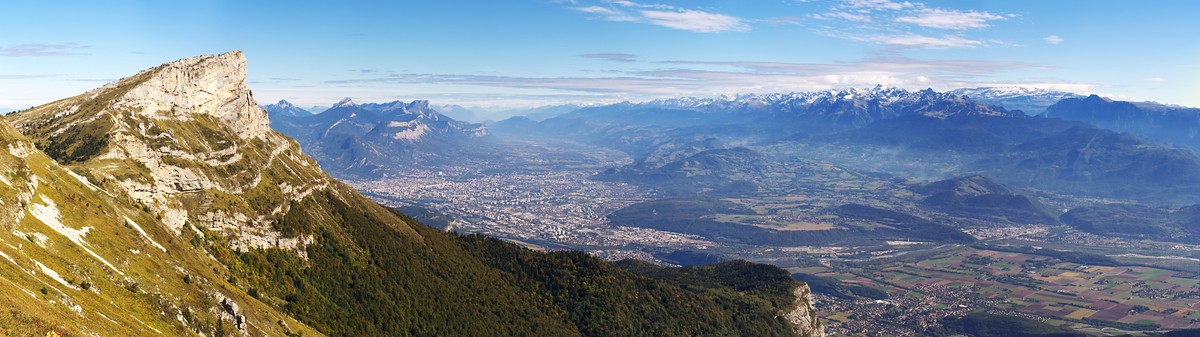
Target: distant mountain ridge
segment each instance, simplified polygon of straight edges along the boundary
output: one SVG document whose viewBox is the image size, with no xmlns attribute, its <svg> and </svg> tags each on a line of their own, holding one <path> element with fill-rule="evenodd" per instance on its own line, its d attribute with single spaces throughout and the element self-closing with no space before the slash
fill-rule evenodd
<svg viewBox="0 0 1200 337">
<path fill-rule="evenodd" d="M 301 117 L 314 115 L 313 113 L 307 110 L 300 108 L 285 100 L 281 100 L 274 104 L 260 105 L 260 107 L 267 111 L 269 117 L 273 118 Z"/>
<path fill-rule="evenodd" d="M 979 88 L 961 88 L 948 91 L 950 93 L 960 96 L 968 97 L 978 102 L 1000 106 L 1012 110 L 1020 110 L 1029 115 L 1037 115 L 1042 113 L 1050 106 L 1064 99 L 1084 97 L 1074 93 L 1044 89 L 1040 89 L 1020 87 L 981 87 Z"/>
<path fill-rule="evenodd" d="M 1177 106 L 1172 106 L 1149 102 L 1133 102 L 1117 101 L 1092 95 L 1090 96 L 1064 99 L 1047 108 L 1041 117 L 1055 118 L 1085 122 L 1111 130 L 1136 134 L 1149 139 L 1188 146 L 1200 150 L 1200 109 Z"/>
<path fill-rule="evenodd" d="M 802 93 L 730 95 L 712 98 L 679 98 L 588 107 L 539 122 L 517 118 L 493 124 L 492 129 L 502 135 L 562 137 L 621 150 L 635 157 L 634 165 L 618 170 L 622 172 L 647 171 L 632 166 L 671 161 L 707 150 L 751 144 L 793 143 L 810 148 L 806 156 L 870 170 L 940 179 L 982 173 L 1012 186 L 1157 202 L 1172 200 L 1187 204 L 1200 202 L 1200 157 L 1190 151 L 1180 151 L 1138 137 L 1111 131 L 1142 132 L 1145 137 L 1185 141 L 1200 128 L 1192 119 L 1165 124 L 1169 117 L 1200 115 L 1189 109 L 1107 101 L 1097 97 L 1079 98 L 1073 94 L 1043 90 L 980 88 L 938 92 L 929 89 L 916 91 L 878 86 Z M 1088 122 L 1105 120 L 1089 111 L 1069 120 L 1031 117 L 1026 113 L 976 101 L 972 95 L 986 99 L 1021 100 L 1022 96 L 1039 104 L 1056 97 L 1068 97 L 1049 107 L 1045 116 L 1056 117 L 1074 102 L 1124 109 L 1129 117 L 1120 118 L 1121 123 L 1090 126 Z M 1145 157 L 1160 165 L 1143 165 Z"/>
<path fill-rule="evenodd" d="M 729 95 L 713 98 L 683 98 L 663 99 L 642 103 L 621 103 L 605 106 L 582 108 L 573 112 L 546 120 L 546 122 L 584 118 L 608 122 L 672 126 L 676 127 L 717 123 L 746 125 L 753 128 L 773 129 L 788 128 L 809 131 L 820 130 L 831 131 L 853 129 L 876 121 L 908 115 L 920 115 L 935 118 L 969 115 L 975 116 L 1016 117 L 1022 115 L 999 107 L 978 103 L 951 93 L 941 93 L 929 89 L 913 91 L 891 87 L 877 86 L 870 88 L 856 88 L 810 92 L 796 92 L 784 94 L 755 94 Z"/>
<path fill-rule="evenodd" d="M 1047 207 L 1029 197 L 1016 192 L 984 175 L 973 175 L 934 182 L 912 188 L 916 192 L 923 196 L 921 203 L 957 215 L 979 217 L 992 217 L 1000 220 L 1018 224 L 1054 224 L 1058 222 L 1057 217 L 1050 212 Z"/>
<path fill-rule="evenodd" d="M 324 167 L 341 176 L 351 175 L 369 177 L 378 176 L 390 168 L 418 162 L 435 162 L 453 160 L 457 153 L 468 150 L 468 145 L 488 135 L 487 128 L 480 124 L 460 122 L 439 113 L 424 100 L 357 104 L 347 97 L 319 114 L 307 116 L 282 116 L 272 119 L 272 127 L 304 144 L 306 150 Z"/>
</svg>

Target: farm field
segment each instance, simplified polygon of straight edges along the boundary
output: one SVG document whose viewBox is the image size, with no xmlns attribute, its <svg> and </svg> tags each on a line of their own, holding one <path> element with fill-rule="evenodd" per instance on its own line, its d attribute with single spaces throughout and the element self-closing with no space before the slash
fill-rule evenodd
<svg viewBox="0 0 1200 337">
<path fill-rule="evenodd" d="M 837 279 L 847 284 L 866 286 L 884 291 L 890 296 L 886 301 L 874 300 L 833 301 L 827 311 L 822 313 L 834 332 L 838 331 L 838 324 L 850 321 L 851 313 L 882 316 L 904 323 L 903 316 L 889 317 L 896 307 L 923 306 L 934 315 L 922 316 L 922 322 L 905 322 L 909 326 L 924 326 L 929 317 L 946 317 L 976 310 L 999 312 L 1077 328 L 1110 327 L 1129 331 L 1200 328 L 1200 277 L 1194 274 L 1155 268 L 1134 266 L 1109 267 L 1083 265 L 1031 254 L 1004 252 L 963 247 L 914 262 L 895 261 L 841 269 L 840 273 L 820 268 L 807 268 L 801 272 Z"/>
</svg>

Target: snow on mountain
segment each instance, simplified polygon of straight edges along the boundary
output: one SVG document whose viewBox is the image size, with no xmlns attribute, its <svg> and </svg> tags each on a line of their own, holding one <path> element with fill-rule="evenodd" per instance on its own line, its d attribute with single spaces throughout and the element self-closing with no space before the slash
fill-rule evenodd
<svg viewBox="0 0 1200 337">
<path fill-rule="evenodd" d="M 337 103 L 333 105 L 330 109 L 344 107 L 356 106 L 356 105 L 351 98 L 347 97 Z"/>
<path fill-rule="evenodd" d="M 1017 87 L 982 87 L 980 88 L 963 88 L 952 90 L 947 92 L 960 96 L 968 97 L 978 102 L 996 105 L 1012 110 L 1020 110 L 1030 115 L 1036 115 L 1044 112 L 1046 108 L 1063 99 L 1085 97 L 1074 93 L 1033 88 Z"/>
<path fill-rule="evenodd" d="M 1014 112 L 971 99 L 953 92 L 939 92 L 929 89 L 915 91 L 879 85 L 871 88 L 854 88 L 808 92 L 726 95 L 714 98 L 702 98 L 688 97 L 656 100 L 633 105 L 634 108 L 651 108 L 689 110 L 708 113 L 771 113 L 801 116 L 821 116 L 834 119 L 858 120 L 854 124 L 904 115 L 917 114 L 937 118 L 945 118 L 958 115 L 995 116 L 1019 116 Z"/>
<path fill-rule="evenodd" d="M 308 110 L 300 108 L 285 100 L 280 100 L 278 103 L 274 104 L 261 105 L 260 107 L 267 111 L 269 116 L 273 118 L 277 116 L 299 117 L 304 116 L 310 116 L 314 114 Z"/>
</svg>

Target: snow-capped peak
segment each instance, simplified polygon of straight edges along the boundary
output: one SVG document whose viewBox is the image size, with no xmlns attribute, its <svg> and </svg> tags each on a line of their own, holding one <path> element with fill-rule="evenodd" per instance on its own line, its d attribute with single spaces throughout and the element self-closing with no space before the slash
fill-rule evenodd
<svg viewBox="0 0 1200 337">
<path fill-rule="evenodd" d="M 343 99 L 334 105 L 333 108 L 347 107 L 352 106 L 357 106 L 352 100 L 352 99 L 348 97 Z"/>
</svg>

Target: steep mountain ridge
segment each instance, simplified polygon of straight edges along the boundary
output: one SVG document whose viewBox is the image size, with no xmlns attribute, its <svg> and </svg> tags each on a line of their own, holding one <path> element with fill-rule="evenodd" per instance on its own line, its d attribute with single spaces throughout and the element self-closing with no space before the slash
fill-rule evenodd
<svg viewBox="0 0 1200 337">
<path fill-rule="evenodd" d="M 425 101 L 356 104 L 348 98 L 317 115 L 296 117 L 283 117 L 272 120 L 273 127 L 305 144 L 306 150 L 326 168 L 338 175 L 347 176 L 378 176 L 388 169 L 417 162 L 428 162 L 435 163 L 445 161 L 465 151 L 479 139 L 487 136 L 487 128 L 482 125 L 460 122 L 440 114 Z"/>
<path fill-rule="evenodd" d="M 297 117 L 310 116 L 315 114 L 307 110 L 300 108 L 285 100 L 281 100 L 274 104 L 261 105 L 260 107 L 267 112 L 271 120 L 274 120 L 278 118 Z"/>
<path fill-rule="evenodd" d="M 0 277 L 0 307 L 6 308 L 0 314 L 9 315 L 9 310 L 34 317 L 60 335 L 216 335 L 241 334 L 282 336 L 290 334 L 319 335 L 316 331 L 254 299 L 243 290 L 231 284 L 213 261 L 187 241 L 173 233 L 153 215 L 128 198 L 96 186 L 96 177 L 86 177 L 59 165 L 6 123 L 0 123 L 0 203 Z"/>
<path fill-rule="evenodd" d="M 1131 133 L 1154 140 L 1188 146 L 1194 149 L 1200 148 L 1200 109 L 1165 105 L 1147 102 L 1135 102 L 1117 101 L 1093 95 L 1085 97 L 1079 97 L 1064 99 L 1047 108 L 1041 117 L 1056 118 L 1084 122 L 1115 131 Z"/>
<path fill-rule="evenodd" d="M 13 124 L 25 134 L 35 138 L 39 147 L 60 162 L 76 164 L 76 169 L 98 178 L 106 188 L 114 188 L 160 215 L 177 235 L 188 229 L 185 224 L 237 235 L 238 245 L 246 247 L 289 246 L 298 250 L 305 238 L 280 238 L 271 228 L 272 218 L 288 213 L 289 205 L 273 205 L 282 200 L 298 201 L 315 192 L 326 189 L 333 181 L 319 172 L 316 163 L 300 152 L 299 144 L 269 129 L 268 115 L 258 107 L 245 84 L 245 56 L 236 51 L 220 55 L 187 58 L 156 67 L 81 95 L 61 100 L 8 116 Z M 251 203 L 233 201 L 227 194 L 246 194 Z M 91 138 L 82 140 L 74 139 L 79 133 Z"/>
<path fill-rule="evenodd" d="M 24 313 L 78 331 L 223 335 L 319 334 L 348 335 L 608 335 L 650 331 L 662 335 L 790 335 L 793 327 L 778 317 L 795 305 L 777 306 L 755 295 L 728 288 L 701 291 L 629 273 L 583 253 L 538 253 L 493 239 L 468 238 L 442 232 L 372 202 L 326 174 L 291 139 L 265 128 L 268 113 L 258 108 L 245 85 L 244 57 L 239 51 L 170 62 L 87 93 L 4 117 L 31 140 L 8 148 L 18 166 L 4 170 L 3 188 L 54 182 L 35 193 L 22 192 L 0 206 L 20 206 L 2 214 L 30 214 L 19 219 L 11 236 L 0 232 L 9 249 L 0 247 L 16 263 L 0 265 L 0 276 L 21 289 L 4 289 L 4 298 Z M 76 306 L 53 307 L 67 300 L 59 296 L 36 306 L 23 303 L 36 284 L 105 289 L 100 293 L 125 296 L 106 305 L 80 300 Z M 80 174 L 57 173 L 51 181 L 24 174 L 19 164 L 45 162 L 53 168 L 57 160 Z M 21 246 L 39 242 L 65 245 L 71 254 L 58 253 L 60 261 L 32 255 L 39 264 L 17 259 L 32 251 Z M 35 218 L 67 240 L 29 230 Z M 24 271 L 43 264 L 56 273 L 43 272 L 49 279 Z M 422 110 L 420 103 L 404 105 L 405 111 Z M 172 81 L 201 84 L 203 91 Z M 804 285 L 790 282 L 778 286 L 799 289 Z M 86 212 L 109 202 L 118 206 Z M 565 291 L 551 298 L 544 289 Z M 90 319 L 92 311 L 109 320 Z M 42 295 L 58 294 L 59 289 L 47 289 Z M 99 279 L 87 287 L 79 280 Z M 811 301 L 796 299 L 810 310 Z M 84 311 L 82 318 L 63 318 Z M 334 109 L 354 107 L 348 102 Z"/>
</svg>

